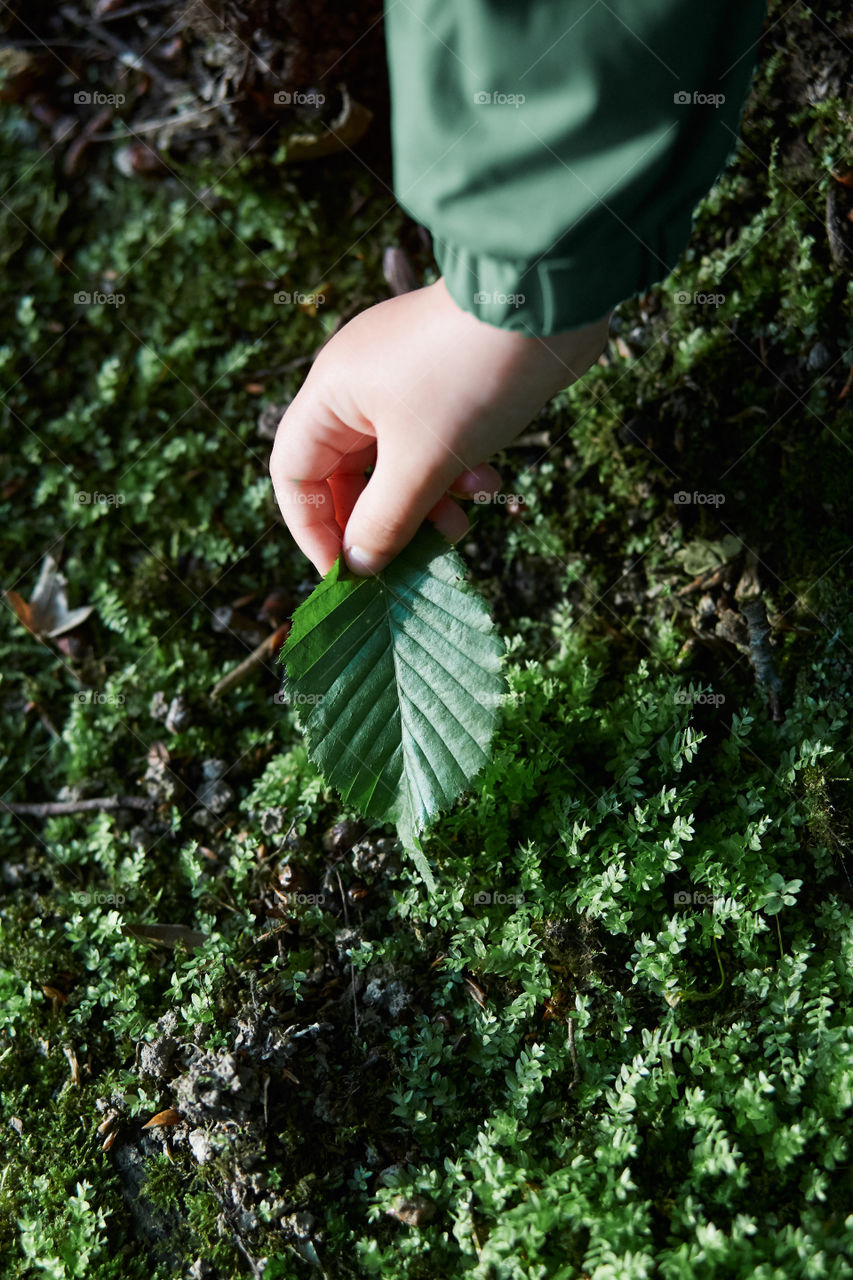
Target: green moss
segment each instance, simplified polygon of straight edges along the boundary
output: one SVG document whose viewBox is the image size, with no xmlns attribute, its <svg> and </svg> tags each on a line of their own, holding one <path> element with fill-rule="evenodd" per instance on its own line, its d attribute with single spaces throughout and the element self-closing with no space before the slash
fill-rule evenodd
<svg viewBox="0 0 853 1280">
<path fill-rule="evenodd" d="M 204 759 L 223 758 L 233 798 L 226 823 L 200 827 L 184 794 L 139 835 L 134 815 L 0 816 L 9 877 L 0 910 L 0 1118 L 7 1154 L 0 1186 L 0 1254 L 4 1276 L 165 1276 L 204 1256 L 228 1276 L 247 1264 L 219 1202 L 240 1144 L 200 1168 L 185 1149 L 147 1161 L 146 1195 L 157 1212 L 182 1205 L 182 1223 L 167 1240 L 179 1263 L 145 1253 L 101 1137 L 97 1100 L 123 1094 L 126 1124 L 139 1124 L 170 1098 L 135 1069 L 136 1046 L 174 1009 L 177 1035 L 229 1052 L 241 1009 L 294 1010 L 293 1022 L 332 1021 L 328 1046 L 271 1089 L 252 1251 L 268 1258 L 267 1276 L 306 1274 L 306 1257 L 280 1220 L 297 1209 L 315 1215 L 317 1257 L 333 1275 L 532 1277 L 846 1275 L 851 1247 L 850 1186 L 853 923 L 849 874 L 850 788 L 849 396 L 841 395 L 853 360 L 849 279 L 832 266 L 822 221 L 830 170 L 849 154 L 850 109 L 836 98 L 804 107 L 795 55 L 802 14 L 773 25 L 737 160 L 703 203 L 679 271 L 649 296 L 618 309 L 628 360 L 617 350 L 540 415 L 554 445 L 507 450 L 504 487 L 526 499 L 519 520 L 497 505 L 479 509 L 466 554 L 507 638 L 508 698 L 492 765 L 428 838 L 439 886 L 428 898 L 408 867 L 354 875 L 348 844 L 328 855 L 322 835 L 342 814 L 305 755 L 272 664 L 216 703 L 209 690 L 251 647 L 212 627 L 213 609 L 281 587 L 297 603 L 311 583 L 277 521 L 255 418 L 262 402 L 284 403 L 303 376 L 290 362 L 311 353 L 343 309 L 382 298 L 381 255 L 401 224 L 372 197 L 342 232 L 340 186 L 363 188 L 357 169 L 273 172 L 256 162 L 147 187 L 97 168 L 73 202 L 20 115 L 6 111 L 0 162 L 14 187 L 0 218 L 4 277 L 0 332 L 6 420 L 14 429 L 1 499 L 3 582 L 28 599 L 44 552 L 61 542 L 71 604 L 94 603 L 87 655 L 72 658 L 26 633 L 7 609 L 0 620 L 2 767 L 6 800 L 43 800 L 73 785 L 90 795 L 141 794 L 151 745 L 165 741 L 175 772 L 197 791 Z M 757 554 L 786 714 L 773 723 L 745 655 L 723 641 L 695 644 L 693 575 L 731 554 L 735 538 Z M 317 881 L 333 862 L 335 903 L 269 919 L 274 868 L 287 856 Z M 399 1016 L 353 1017 L 349 961 L 367 983 L 395 976 L 410 999 Z M 203 948 L 166 950 L 126 936 L 123 923 L 180 923 L 209 935 Z M 327 281 L 330 302 L 315 315 L 273 303 L 273 293 Z M 190 723 L 173 735 L 151 713 L 152 696 L 183 694 Z M 349 923 L 339 985 L 308 981 Z M 119 307 L 75 305 L 74 292 L 104 288 L 126 294 Z M 716 504 L 674 501 L 677 492 L 723 495 Z M 266 810 L 282 810 L 280 832 L 259 830 Z M 82 1071 L 74 1085 L 66 1045 Z"/>
</svg>

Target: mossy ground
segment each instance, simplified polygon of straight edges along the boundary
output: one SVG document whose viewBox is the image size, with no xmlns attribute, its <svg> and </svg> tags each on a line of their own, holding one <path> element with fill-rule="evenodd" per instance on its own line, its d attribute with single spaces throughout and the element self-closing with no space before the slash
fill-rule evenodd
<svg viewBox="0 0 853 1280">
<path fill-rule="evenodd" d="M 96 606 L 79 641 L 39 643 L 6 607 L 0 620 L 4 800 L 143 794 L 146 775 L 160 806 L 153 813 L 1 818 L 5 865 L 0 983 L 2 1274 L 111 1277 L 230 1274 L 426 1277 L 841 1277 L 850 1273 L 853 1073 L 850 705 L 853 641 L 850 613 L 851 281 L 831 256 L 823 220 L 828 191 L 853 160 L 850 103 L 814 92 L 824 55 L 837 57 L 837 13 L 814 20 L 804 6 L 771 29 L 737 160 L 704 203 L 680 271 L 646 298 L 623 304 L 606 360 L 530 424 L 550 440 L 506 451 L 504 486 L 524 503 L 479 508 L 465 554 L 506 638 L 510 695 L 492 766 L 428 840 L 439 889 L 427 899 L 412 869 L 336 804 L 307 761 L 273 663 L 216 702 L 210 689 L 250 649 L 258 605 L 274 590 L 288 612 L 313 584 L 276 517 L 257 420 L 262 404 L 284 404 L 337 313 L 385 297 L 380 258 L 404 223 L 351 160 L 312 170 L 275 170 L 256 162 L 144 184 L 102 167 L 64 183 L 23 117 L 7 111 L 2 138 L 4 472 L 0 511 L 4 585 L 29 599 L 44 553 L 60 554 L 72 604 Z M 171 1036 L 220 1060 L 233 1049 L 240 1019 L 272 1035 L 320 1024 L 251 1107 L 244 1128 L 211 1121 L 224 1146 L 199 1165 L 180 1126 L 140 1134 L 143 1121 L 174 1102 L 174 1076 L 142 1072 L 138 1050 L 171 1011 Z M 782 714 L 774 721 L 738 621 L 737 581 L 755 571 L 771 626 Z M 158 948 L 121 931 L 154 920 L 207 933 L 200 950 Z M 187 722 L 173 734 L 151 712 L 154 695 L 184 698 Z M 146 1217 L 130 1205 L 125 1151 L 145 1166 Z M 318 311 L 274 303 L 274 291 L 320 291 L 329 299 Z M 222 803 L 197 805 L 212 759 L 224 762 Z M 118 1110 L 118 1136 L 107 1153 L 96 1130 L 107 1105 Z M 215 611 L 239 602 L 249 622 L 215 630 Z M 123 293 L 119 306 L 75 304 L 76 292 Z M 157 771 L 155 743 L 166 745 L 171 792 Z M 291 877 L 291 903 L 280 901 L 282 861 Z"/>
</svg>

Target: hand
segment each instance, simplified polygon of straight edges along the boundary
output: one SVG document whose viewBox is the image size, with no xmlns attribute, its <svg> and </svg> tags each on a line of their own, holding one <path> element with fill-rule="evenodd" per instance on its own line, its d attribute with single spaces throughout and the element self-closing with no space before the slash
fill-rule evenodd
<svg viewBox="0 0 853 1280">
<path fill-rule="evenodd" d="M 608 316 L 587 327 L 545 339 L 489 326 L 457 306 L 441 281 L 375 305 L 351 320 L 322 350 L 279 425 L 269 466 L 275 492 L 289 531 L 322 576 L 331 568 L 343 545 L 347 565 L 358 574 L 378 573 L 408 542 L 427 517 L 453 542 L 468 530 L 468 517 L 449 494 L 467 497 L 479 492 L 497 493 L 502 482 L 487 458 L 510 442 L 555 393 L 580 377 L 599 356 L 607 340 Z"/>
</svg>

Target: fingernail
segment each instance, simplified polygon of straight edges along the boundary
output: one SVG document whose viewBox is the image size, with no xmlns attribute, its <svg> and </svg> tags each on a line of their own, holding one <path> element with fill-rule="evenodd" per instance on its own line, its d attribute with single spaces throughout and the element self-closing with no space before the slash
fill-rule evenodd
<svg viewBox="0 0 853 1280">
<path fill-rule="evenodd" d="M 373 558 L 366 550 L 354 545 L 344 549 L 345 557 L 348 567 L 357 574 L 363 576 L 373 575 L 376 571 Z"/>
</svg>

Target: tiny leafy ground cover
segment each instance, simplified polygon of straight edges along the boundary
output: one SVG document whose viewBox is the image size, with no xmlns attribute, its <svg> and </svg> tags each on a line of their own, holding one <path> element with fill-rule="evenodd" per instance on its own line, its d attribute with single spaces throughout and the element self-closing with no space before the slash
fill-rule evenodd
<svg viewBox="0 0 853 1280">
<path fill-rule="evenodd" d="M 0 622 L 2 762 L 4 811 L 0 957 L 0 1259 L 8 1277 L 437 1277 L 841 1277 L 850 1274 L 853 1035 L 850 525 L 851 277 L 844 236 L 853 146 L 847 28 L 839 12 L 772 6 L 757 84 L 734 165 L 704 202 L 679 272 L 648 296 L 620 306 L 605 358 L 582 383 L 557 397 L 501 460 L 511 501 L 479 506 L 461 554 L 504 639 L 505 694 L 489 764 L 423 840 L 436 882 L 428 893 L 392 831 L 348 811 L 313 766 L 271 642 L 315 584 L 279 525 L 266 472 L 270 424 L 338 314 L 385 296 L 381 252 L 406 230 L 353 161 L 322 171 L 272 171 L 259 161 L 142 184 L 104 166 L 69 184 L 39 150 L 32 122 L 12 108 L 2 122 L 4 306 L 0 311 L 4 464 L 0 509 L 5 605 Z M 52 613 L 32 599 L 49 554 L 56 564 Z M 278 292 L 325 293 L 321 306 L 275 303 Z M 93 606 L 86 620 L 63 633 L 62 612 Z"/>
</svg>

